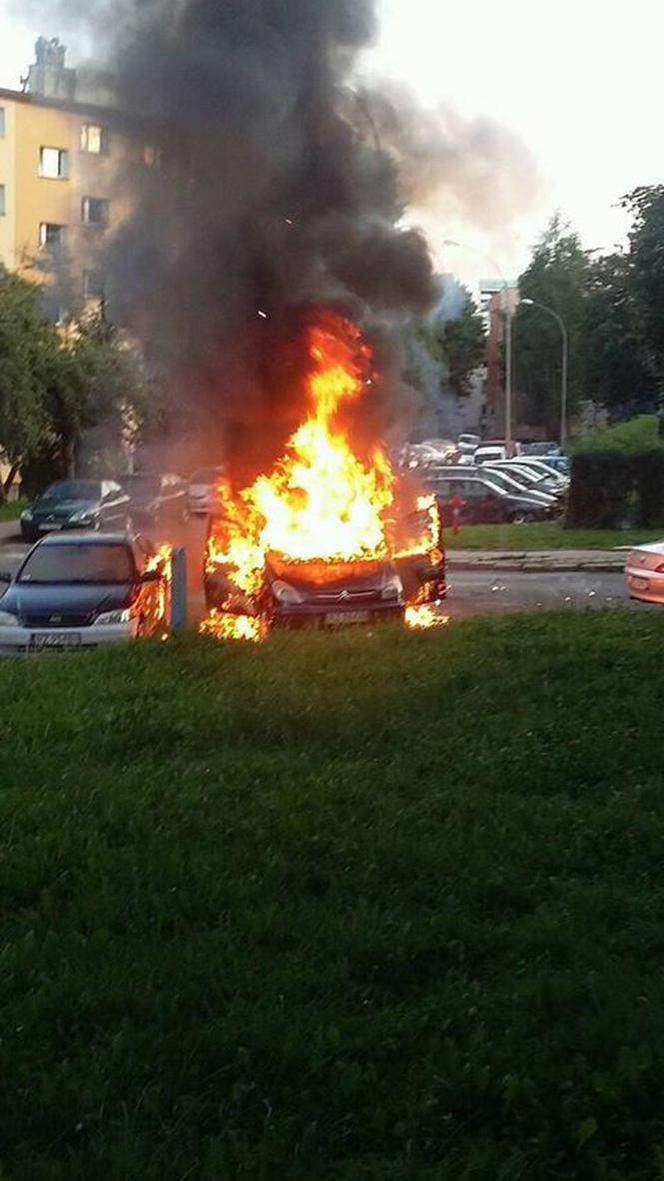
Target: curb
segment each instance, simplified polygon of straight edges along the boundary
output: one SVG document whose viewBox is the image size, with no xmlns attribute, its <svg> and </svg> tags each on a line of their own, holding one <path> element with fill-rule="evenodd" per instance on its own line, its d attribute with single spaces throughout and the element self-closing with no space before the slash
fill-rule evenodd
<svg viewBox="0 0 664 1181">
<path fill-rule="evenodd" d="M 576 572 L 599 573 L 623 573 L 626 555 L 601 553 L 595 558 L 576 556 L 571 553 L 557 557 L 550 553 L 544 554 L 529 552 L 493 555 L 487 552 L 473 554 L 468 552 L 448 550 L 446 554 L 447 566 L 451 569 L 466 571 L 515 571 L 539 573 L 567 573 Z"/>
</svg>

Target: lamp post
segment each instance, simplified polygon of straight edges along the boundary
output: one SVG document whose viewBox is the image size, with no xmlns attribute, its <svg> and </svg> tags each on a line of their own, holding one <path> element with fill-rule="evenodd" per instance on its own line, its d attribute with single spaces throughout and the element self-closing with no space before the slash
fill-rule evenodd
<svg viewBox="0 0 664 1181">
<path fill-rule="evenodd" d="M 490 256 L 475 248 L 451 239 L 445 239 L 442 244 L 446 246 L 470 250 L 490 263 L 491 267 L 495 270 L 502 282 L 505 299 L 505 383 L 504 387 L 505 399 L 505 440 L 507 444 L 512 444 L 512 310 L 510 306 L 508 293 L 510 289 L 507 281 L 501 269 Z"/>
<path fill-rule="evenodd" d="M 562 341 L 561 399 L 560 410 L 560 437 L 561 445 L 565 443 L 567 435 L 567 411 L 568 389 L 568 367 L 569 345 L 567 328 L 564 322 L 557 312 L 553 309 L 532 299 L 524 298 L 520 301 L 524 306 L 536 307 L 550 314 L 556 321 L 561 331 Z"/>
</svg>

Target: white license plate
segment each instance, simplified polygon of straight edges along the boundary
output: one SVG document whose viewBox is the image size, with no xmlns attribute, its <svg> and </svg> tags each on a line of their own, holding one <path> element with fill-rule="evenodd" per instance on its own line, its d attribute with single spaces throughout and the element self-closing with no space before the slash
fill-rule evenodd
<svg viewBox="0 0 664 1181">
<path fill-rule="evenodd" d="M 370 619 L 370 611 L 359 611 L 333 612 L 325 614 L 325 624 L 335 626 L 368 622 Z"/>
<path fill-rule="evenodd" d="M 631 583 L 633 589 L 638 590 L 644 590 L 648 589 L 649 585 L 649 580 L 644 578 L 636 577 L 632 576 Z"/>
<path fill-rule="evenodd" d="M 46 648 L 77 647 L 81 644 L 81 637 L 80 633 L 72 632 L 54 633 L 32 634 L 30 643 L 31 647 L 39 649 Z"/>
<path fill-rule="evenodd" d="M 58 523 L 42 523 L 38 526 L 41 531 L 58 531 L 62 529 L 62 525 Z"/>
</svg>

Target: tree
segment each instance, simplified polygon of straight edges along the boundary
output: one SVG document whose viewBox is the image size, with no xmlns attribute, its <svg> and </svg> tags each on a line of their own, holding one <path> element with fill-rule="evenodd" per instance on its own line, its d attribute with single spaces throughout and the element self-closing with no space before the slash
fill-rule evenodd
<svg viewBox="0 0 664 1181">
<path fill-rule="evenodd" d="M 134 353 L 102 313 L 81 316 L 65 325 L 52 325 L 43 317 L 41 288 L 0 267 L 0 450 L 9 464 L 9 476 L 0 490 L 1 497 L 6 496 L 19 468 L 37 467 L 45 476 L 74 471 L 82 435 L 93 426 L 103 429 L 107 438 L 119 441 L 129 412 L 139 423 L 147 414 L 141 368 Z"/>
<path fill-rule="evenodd" d="M 650 352 L 660 388 L 664 387 L 664 317 L 661 312 L 664 307 L 664 185 L 639 187 L 624 197 L 622 204 L 631 214 L 633 221 L 630 237 L 630 256 L 633 292 L 646 344 Z"/>
<path fill-rule="evenodd" d="M 519 279 L 520 294 L 557 312 L 566 325 L 569 337 L 568 407 L 571 412 L 583 394 L 583 367 L 580 350 L 584 321 L 585 294 L 589 267 L 589 257 L 582 248 L 578 237 L 556 214 L 536 247 L 531 262 Z M 548 434 L 556 437 L 560 428 L 560 406 L 562 351 L 560 330 L 553 318 L 537 308 L 521 305 L 516 312 L 513 325 L 514 335 L 515 388 L 523 403 L 521 416 L 534 424 L 544 426 Z"/>
<path fill-rule="evenodd" d="M 7 460 L 10 470 L 4 486 L 0 485 L 2 499 L 9 490 L 21 462 L 25 456 L 39 447 L 48 431 L 48 418 L 44 398 L 47 371 L 51 363 L 54 346 L 52 332 L 41 315 L 39 289 L 0 266 L 0 450 Z"/>
<path fill-rule="evenodd" d="M 622 419 L 654 409 L 656 403 L 657 383 L 655 364 L 645 339 L 645 331 L 634 289 L 634 263 L 631 255 L 616 253 L 601 257 L 591 263 L 588 268 L 583 326 L 583 373 L 584 391 L 587 397 L 607 409 L 612 419 Z"/>
<path fill-rule="evenodd" d="M 470 376 L 484 362 L 486 354 L 486 333 L 484 321 L 469 291 L 463 288 L 463 302 L 457 316 L 446 320 L 435 332 L 441 355 L 447 366 L 449 386 L 457 396 L 467 396 L 470 392 Z"/>
</svg>

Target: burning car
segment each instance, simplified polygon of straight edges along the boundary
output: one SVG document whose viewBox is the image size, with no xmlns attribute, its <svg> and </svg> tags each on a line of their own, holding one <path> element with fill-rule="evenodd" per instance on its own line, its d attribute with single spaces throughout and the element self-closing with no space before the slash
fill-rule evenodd
<svg viewBox="0 0 664 1181">
<path fill-rule="evenodd" d="M 271 626 L 301 624 L 307 621 L 328 626 L 400 617 L 417 627 L 438 621 L 432 607 L 446 595 L 445 565 L 440 516 L 435 496 L 421 494 L 406 478 L 395 473 L 383 448 L 377 444 L 362 456 L 353 450 L 342 412 L 371 388 L 370 352 L 354 324 L 328 312 L 310 330 L 309 346 L 311 365 L 307 380 L 309 414 L 288 441 L 284 454 L 269 474 L 260 475 L 251 486 L 236 494 L 228 483 L 219 489 L 218 513 L 210 520 L 205 557 L 204 582 L 208 614 L 200 630 L 218 637 L 260 639 Z"/>
</svg>

